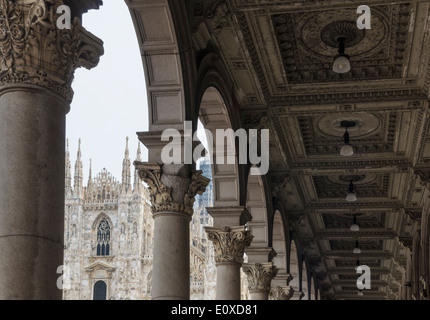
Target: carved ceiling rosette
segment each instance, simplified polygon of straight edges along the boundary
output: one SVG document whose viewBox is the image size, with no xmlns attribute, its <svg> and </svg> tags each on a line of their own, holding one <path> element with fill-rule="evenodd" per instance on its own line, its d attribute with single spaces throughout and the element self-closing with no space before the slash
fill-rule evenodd
<svg viewBox="0 0 430 320">
<path fill-rule="evenodd" d="M 204 227 L 207 233 L 208 239 L 214 243 L 215 259 L 216 264 L 225 263 L 234 263 L 243 264 L 243 257 L 245 248 L 249 247 L 253 238 L 249 231 L 243 226 L 238 227 L 223 227 L 219 228 L 213 227 Z"/>
<path fill-rule="evenodd" d="M 295 291 L 294 290 L 292 287 L 288 286 L 283 287 L 277 286 L 278 287 L 273 287 L 270 289 L 269 300 L 290 300 L 293 295 Z"/>
<path fill-rule="evenodd" d="M 196 194 L 202 194 L 205 190 L 210 180 L 202 175 L 202 170 L 197 170 L 193 171 L 188 184 L 188 188 L 185 194 L 182 202 L 175 202 L 172 195 L 172 187 L 165 185 L 162 181 L 162 165 L 155 162 L 143 162 L 135 161 L 134 164 L 138 172 L 139 177 L 148 185 L 152 207 L 152 211 L 154 214 L 164 211 L 173 211 L 183 213 L 188 215 L 191 217 L 193 213 L 193 206 Z"/>
<path fill-rule="evenodd" d="M 56 13 L 58 6 L 65 4 L 61 0 L 0 0 L 0 85 L 19 83 L 38 85 L 49 89 L 57 93 L 71 103 L 73 96 L 72 84 L 75 69 L 82 67 L 90 69 L 98 64 L 100 57 L 104 53 L 102 41 L 84 29 L 79 18 L 75 17 L 72 22 L 70 29 L 61 29 L 57 27 L 57 20 L 61 15 Z"/>
<path fill-rule="evenodd" d="M 271 287 L 271 283 L 272 279 L 276 276 L 278 272 L 278 268 L 274 266 L 270 261 L 266 263 L 247 263 L 243 264 L 242 269 L 247 276 L 249 290 L 251 293 L 257 291 L 264 291 L 269 292 Z"/>
</svg>

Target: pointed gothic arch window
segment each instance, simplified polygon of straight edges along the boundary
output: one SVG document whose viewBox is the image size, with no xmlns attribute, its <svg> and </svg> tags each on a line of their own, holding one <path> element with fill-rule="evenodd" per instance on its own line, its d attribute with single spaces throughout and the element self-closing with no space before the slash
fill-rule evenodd
<svg viewBox="0 0 430 320">
<path fill-rule="evenodd" d="M 106 300 L 107 298 L 107 286 L 105 281 L 99 280 L 94 285 L 93 296 L 93 300 Z"/>
<path fill-rule="evenodd" d="M 103 218 L 99 223 L 97 230 L 97 256 L 106 256 L 110 255 L 110 242 L 111 230 L 110 225 L 106 218 Z"/>
</svg>

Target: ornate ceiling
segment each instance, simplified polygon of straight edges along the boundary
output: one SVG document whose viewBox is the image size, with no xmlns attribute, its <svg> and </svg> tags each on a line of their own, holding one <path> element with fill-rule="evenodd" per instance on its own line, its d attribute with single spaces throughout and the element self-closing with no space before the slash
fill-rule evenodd
<svg viewBox="0 0 430 320">
<path fill-rule="evenodd" d="M 348 299 L 394 299 L 398 296 L 402 270 L 406 263 L 407 247 L 411 247 L 415 219 L 420 216 L 423 188 L 418 173 L 427 175 L 430 158 L 430 133 L 428 106 L 430 75 L 429 1 L 399 1 L 369 0 L 365 3 L 371 8 L 371 30 L 359 30 L 356 26 L 357 8 L 363 1 L 318 0 L 308 1 L 282 0 L 249 0 L 205 1 L 193 0 L 188 2 L 193 16 L 193 39 L 197 50 L 204 50 L 209 42 L 218 49 L 237 89 L 237 94 L 241 101 L 243 122 L 246 127 L 271 128 L 269 180 L 273 191 L 286 204 L 292 223 L 292 231 L 298 237 L 300 246 L 314 262 L 313 271 L 319 277 L 325 298 Z M 363 297 L 357 295 L 355 264 L 358 256 L 352 253 L 357 238 L 361 247 L 360 262 L 372 268 L 372 290 L 365 290 Z M 341 30 L 346 36 L 345 51 L 351 58 L 352 71 L 338 75 L 331 70 L 333 58 L 337 53 L 336 37 Z M 351 143 L 355 153 L 350 158 L 339 155 L 344 130 L 339 123 L 345 120 L 354 121 L 357 125 L 349 130 Z M 350 204 L 345 199 L 350 179 L 354 181 L 359 201 Z M 360 232 L 349 231 L 355 213 L 360 227 Z"/>
</svg>

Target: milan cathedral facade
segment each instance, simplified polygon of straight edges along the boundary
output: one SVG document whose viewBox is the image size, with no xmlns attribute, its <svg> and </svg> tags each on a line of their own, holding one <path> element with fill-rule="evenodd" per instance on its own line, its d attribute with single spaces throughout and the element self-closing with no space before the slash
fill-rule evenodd
<svg viewBox="0 0 430 320">
<path fill-rule="evenodd" d="M 84 185 L 82 157 L 79 143 L 74 171 L 73 186 L 69 147 L 66 151 L 65 226 L 65 242 L 63 288 L 63 299 L 84 300 L 122 300 L 126 299 L 135 300 L 150 299 L 153 251 L 153 233 L 154 227 L 148 191 L 142 183 L 135 169 L 133 180 L 131 176 L 132 166 L 129 158 L 128 139 L 122 169 L 122 180 L 118 182 L 105 168 L 93 178 L 90 165 L 88 182 Z M 207 241 L 203 226 L 212 223 L 205 209 L 212 197 L 206 195 L 196 201 L 195 210 L 190 229 L 190 271 L 191 299 L 215 299 L 216 272 L 212 243 Z M 139 145 L 136 160 L 141 161 L 141 151 Z"/>
</svg>

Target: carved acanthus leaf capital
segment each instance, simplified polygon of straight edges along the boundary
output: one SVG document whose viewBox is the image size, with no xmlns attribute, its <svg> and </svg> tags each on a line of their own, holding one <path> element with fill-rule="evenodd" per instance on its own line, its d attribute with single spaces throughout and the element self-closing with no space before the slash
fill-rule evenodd
<svg viewBox="0 0 430 320">
<path fill-rule="evenodd" d="M 288 286 L 280 287 L 282 286 L 276 286 L 278 287 L 273 287 L 270 289 L 269 300 L 290 300 L 292 296 L 293 296 L 295 291 L 294 290 L 292 287 Z"/>
<path fill-rule="evenodd" d="M 196 194 L 197 194 L 201 195 L 206 189 L 206 188 L 210 181 L 210 179 L 203 176 L 201 170 L 197 170 L 192 173 L 192 174 L 190 183 L 188 188 L 188 192 L 186 194 L 184 198 L 184 204 L 190 208 L 193 208 L 193 206 L 195 199 Z"/>
<path fill-rule="evenodd" d="M 61 29 L 57 27 L 57 21 L 61 15 L 57 13 L 57 8 L 65 3 L 61 0 L 0 0 L 0 86 L 11 84 L 31 84 L 44 87 L 57 93 L 70 102 L 74 96 L 71 86 L 74 76 L 74 71 L 79 67 L 90 69 L 97 65 L 101 56 L 104 52 L 102 41 L 84 29 L 79 18 L 75 17 L 72 22 L 70 29 L 65 28 Z"/>
<path fill-rule="evenodd" d="M 242 269 L 247 276 L 249 290 L 252 294 L 253 291 L 265 291 L 269 293 L 272 279 L 277 275 L 278 268 L 274 266 L 270 261 L 266 263 L 247 263 L 242 266 Z"/>
<path fill-rule="evenodd" d="M 193 206 L 196 194 L 202 194 L 204 191 L 210 180 L 202 175 L 202 170 L 193 171 L 189 180 L 187 192 L 186 191 L 182 202 L 175 202 L 172 195 L 172 187 L 165 185 L 162 181 L 162 165 L 155 162 L 143 162 L 135 161 L 134 164 L 138 172 L 139 177 L 148 185 L 153 214 L 165 211 L 172 211 L 186 214 L 191 217 L 193 213 Z"/>
<path fill-rule="evenodd" d="M 204 227 L 207 233 L 208 239 L 214 243 L 215 259 L 216 264 L 225 263 L 235 263 L 242 264 L 245 248 L 250 246 L 253 237 L 244 225 L 239 227 Z"/>
<path fill-rule="evenodd" d="M 153 213 L 159 211 L 161 206 L 166 203 L 173 201 L 172 196 L 172 189 L 164 185 L 161 181 L 161 165 L 157 163 L 151 162 L 146 163 L 140 162 L 135 161 L 134 164 L 138 172 L 139 177 L 148 185 L 150 194 L 150 198 L 153 209 Z"/>
</svg>

